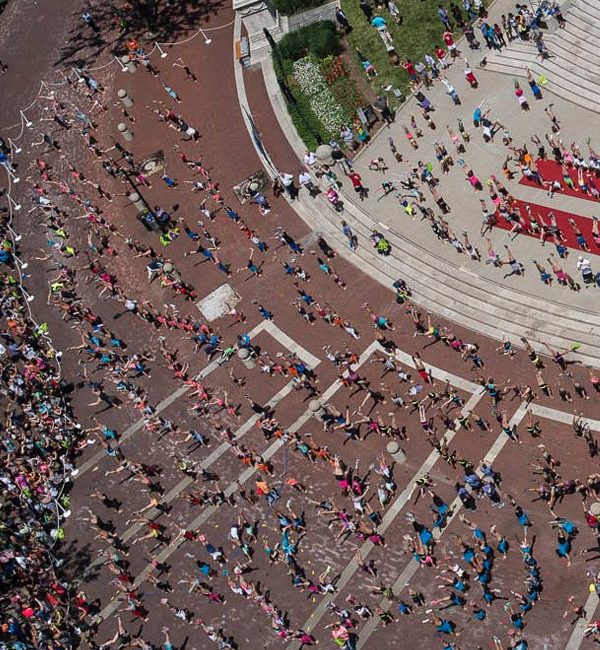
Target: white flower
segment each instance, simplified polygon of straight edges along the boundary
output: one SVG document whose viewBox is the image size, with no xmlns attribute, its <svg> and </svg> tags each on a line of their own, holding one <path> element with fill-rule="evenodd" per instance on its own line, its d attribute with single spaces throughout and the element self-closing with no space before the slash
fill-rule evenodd
<svg viewBox="0 0 600 650">
<path fill-rule="evenodd" d="M 311 108 L 326 130 L 332 133 L 339 131 L 340 126 L 346 122 L 343 110 L 332 94 L 321 72 L 319 65 L 309 56 L 294 62 L 294 78 L 303 94 L 310 98 Z"/>
<path fill-rule="evenodd" d="M 307 96 L 311 96 L 322 91 L 327 87 L 326 82 L 321 73 L 319 66 L 309 57 L 305 57 L 294 62 L 294 77 L 302 92 Z"/>
<path fill-rule="evenodd" d="M 328 87 L 327 89 L 312 97 L 310 101 L 311 108 L 325 128 L 331 132 L 337 132 L 346 121 L 343 110 L 339 103 L 334 98 Z"/>
</svg>

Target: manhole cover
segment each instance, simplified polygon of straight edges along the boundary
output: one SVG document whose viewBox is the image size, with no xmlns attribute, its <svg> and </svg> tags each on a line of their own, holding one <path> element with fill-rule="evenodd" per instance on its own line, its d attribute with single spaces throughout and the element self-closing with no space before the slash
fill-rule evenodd
<svg viewBox="0 0 600 650">
<path fill-rule="evenodd" d="M 147 176 L 162 172 L 165 163 L 163 151 L 159 151 L 143 159 L 138 166 L 139 172 Z"/>
</svg>

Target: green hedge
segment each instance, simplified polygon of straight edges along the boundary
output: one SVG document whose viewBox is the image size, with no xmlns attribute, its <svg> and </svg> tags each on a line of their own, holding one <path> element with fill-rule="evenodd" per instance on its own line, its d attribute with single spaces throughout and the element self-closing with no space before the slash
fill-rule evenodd
<svg viewBox="0 0 600 650">
<path fill-rule="evenodd" d="M 327 133 L 316 116 L 312 111 L 309 98 L 304 96 L 295 83 L 293 76 L 293 62 L 310 54 L 319 59 L 324 59 L 330 56 L 338 56 L 342 50 L 342 43 L 334 21 L 321 21 L 285 35 L 277 45 L 277 53 L 273 57 L 274 68 L 278 78 L 286 79 L 295 102 L 286 101 L 290 116 L 302 140 L 312 151 L 318 144 L 314 134 L 319 134 L 325 142 L 334 135 Z"/>
<path fill-rule="evenodd" d="M 269 4 L 281 14 L 287 16 L 293 15 L 325 4 L 326 0 L 269 0 Z"/>
<path fill-rule="evenodd" d="M 321 21 L 285 35 L 278 44 L 277 48 L 281 57 L 285 60 L 293 62 L 309 54 L 321 59 L 331 55 L 337 56 L 342 50 L 342 44 L 334 22 L 330 21 Z"/>
</svg>

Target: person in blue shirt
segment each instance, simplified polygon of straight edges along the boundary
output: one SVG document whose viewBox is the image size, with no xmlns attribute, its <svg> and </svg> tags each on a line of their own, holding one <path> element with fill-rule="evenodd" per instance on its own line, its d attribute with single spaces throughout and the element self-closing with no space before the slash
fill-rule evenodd
<svg viewBox="0 0 600 650">
<path fill-rule="evenodd" d="M 455 634 L 455 630 L 456 626 L 454 622 L 446 619 L 442 619 L 434 615 L 433 622 L 436 627 L 437 634 L 448 634 L 450 635 Z"/>
<path fill-rule="evenodd" d="M 478 607 L 474 601 L 471 601 L 470 603 L 472 607 L 472 616 L 473 620 L 480 621 L 484 620 L 485 619 L 487 615 L 485 611 L 479 607 Z"/>
<path fill-rule="evenodd" d="M 447 12 L 442 5 L 439 5 L 437 11 L 440 20 L 445 30 L 450 31 L 451 29 L 451 24 L 449 16 Z"/>
<path fill-rule="evenodd" d="M 571 566 L 571 560 L 570 556 L 571 546 L 571 542 L 569 538 L 561 531 L 558 534 L 556 553 L 559 558 L 567 558 L 567 566 Z"/>
<path fill-rule="evenodd" d="M 375 28 L 379 30 L 387 28 L 386 27 L 386 22 L 381 16 L 377 15 L 372 19 L 371 23 Z"/>
<path fill-rule="evenodd" d="M 401 600 L 399 604 L 399 612 L 404 615 L 408 615 L 412 613 L 412 609 L 410 605 Z"/>
</svg>

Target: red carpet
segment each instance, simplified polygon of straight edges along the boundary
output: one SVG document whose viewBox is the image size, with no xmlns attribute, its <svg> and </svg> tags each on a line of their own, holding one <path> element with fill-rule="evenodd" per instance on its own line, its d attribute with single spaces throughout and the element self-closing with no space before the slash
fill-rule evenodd
<svg viewBox="0 0 600 650">
<path fill-rule="evenodd" d="M 600 202 L 590 194 L 582 191 L 574 191 L 564 184 L 561 166 L 553 160 L 544 160 L 538 159 L 536 162 L 537 169 L 544 181 L 551 181 L 558 180 L 561 184 L 563 189 L 556 192 L 596 202 Z M 588 172 L 584 172 L 584 179 L 586 183 L 593 184 L 600 190 L 600 180 L 595 178 L 593 174 Z M 575 187 L 578 188 L 577 175 L 577 170 L 573 167 L 568 167 L 570 176 L 572 179 Z M 522 176 L 518 183 L 539 188 L 538 184 Z"/>
<path fill-rule="evenodd" d="M 528 203 L 520 200 L 515 200 L 514 206 L 518 206 L 523 217 L 529 227 L 529 221 L 525 207 L 528 204 L 534 217 L 540 215 L 545 223 L 550 224 L 550 219 L 547 215 L 551 212 L 555 215 L 557 225 L 561 231 L 567 247 L 577 250 L 582 250 L 578 243 L 572 227 L 567 219 L 572 218 L 577 226 L 582 232 L 585 238 L 590 251 L 597 254 L 600 253 L 600 248 L 594 243 L 592 235 L 592 219 L 584 216 L 576 215 L 562 211 L 541 206 L 537 204 Z M 494 226 L 510 231 L 512 224 L 507 222 L 497 213 L 497 222 Z M 554 251 L 553 238 L 547 236 L 546 239 L 548 249 Z M 539 233 L 536 235 L 523 230 L 521 234 L 531 236 L 539 240 Z"/>
</svg>

